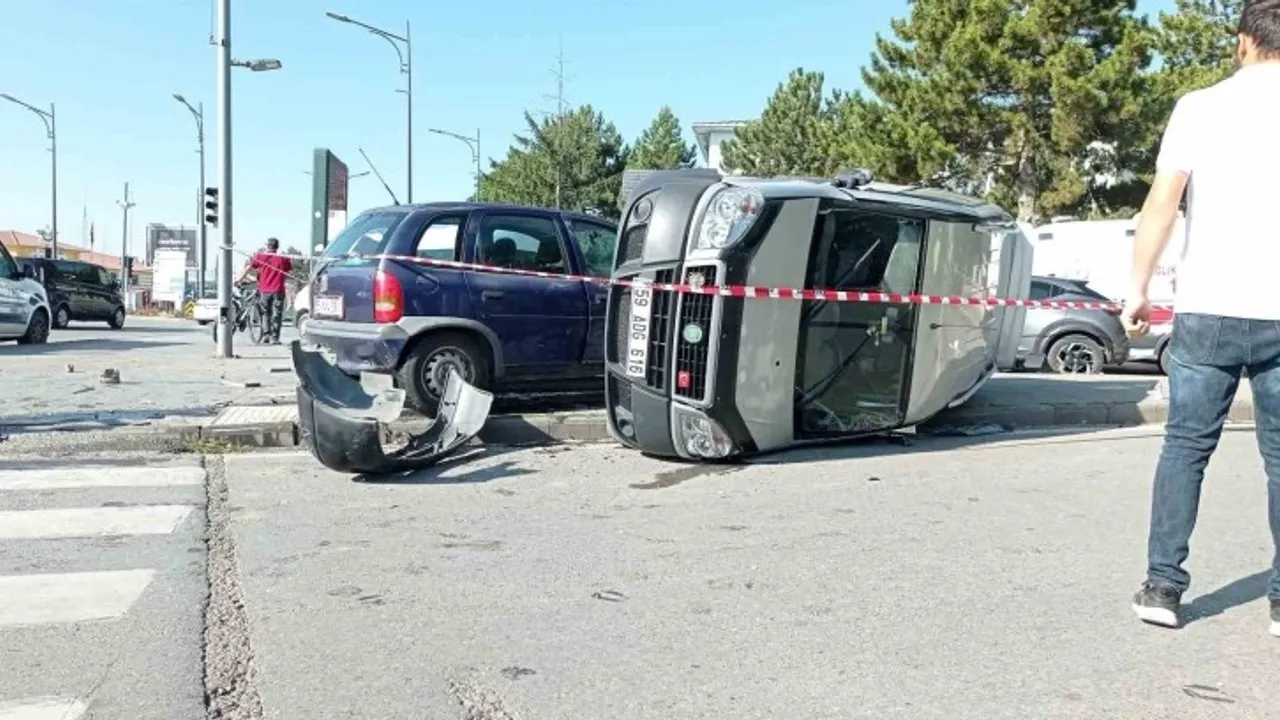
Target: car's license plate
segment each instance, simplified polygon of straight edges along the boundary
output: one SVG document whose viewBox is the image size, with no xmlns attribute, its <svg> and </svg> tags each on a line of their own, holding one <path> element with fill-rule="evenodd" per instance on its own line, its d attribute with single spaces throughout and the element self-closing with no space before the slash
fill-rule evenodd
<svg viewBox="0 0 1280 720">
<path fill-rule="evenodd" d="M 652 302 L 652 289 L 633 285 L 631 295 L 630 315 L 627 322 L 628 334 L 627 356 L 625 360 L 626 372 L 628 376 L 642 379 L 646 377 L 647 360 Z"/>
<path fill-rule="evenodd" d="M 340 295 L 317 295 L 314 300 L 313 314 L 317 317 L 323 317 L 342 318 L 344 311 L 344 297 Z"/>
</svg>

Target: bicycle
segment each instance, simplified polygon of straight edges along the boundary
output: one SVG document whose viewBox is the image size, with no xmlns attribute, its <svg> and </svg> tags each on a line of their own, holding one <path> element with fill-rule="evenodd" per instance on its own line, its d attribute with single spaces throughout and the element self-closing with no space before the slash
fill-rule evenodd
<svg viewBox="0 0 1280 720">
<path fill-rule="evenodd" d="M 260 295 L 256 287 L 251 287 L 247 285 L 234 285 L 232 295 L 232 305 L 233 321 L 230 326 L 233 332 L 243 332 L 247 329 L 253 344 L 261 344 L 265 334 L 265 319 L 262 312 Z M 217 341 L 217 332 L 218 323 L 214 322 L 213 327 L 213 339 Z"/>
</svg>

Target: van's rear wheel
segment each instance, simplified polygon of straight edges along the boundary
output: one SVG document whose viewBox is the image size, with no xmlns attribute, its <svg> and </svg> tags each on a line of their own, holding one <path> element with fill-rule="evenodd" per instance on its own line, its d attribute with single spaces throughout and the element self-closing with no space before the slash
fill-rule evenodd
<svg viewBox="0 0 1280 720">
<path fill-rule="evenodd" d="M 1105 362 L 1105 351 L 1102 345 L 1089 336 L 1078 334 L 1071 334 L 1058 339 L 1051 346 L 1046 357 L 1049 368 L 1054 372 L 1061 374 L 1096 374 L 1101 372 Z"/>
<path fill-rule="evenodd" d="M 396 374 L 397 383 L 406 391 L 406 403 L 410 408 L 433 418 L 438 411 L 440 400 L 446 387 L 450 371 L 456 371 L 466 382 L 483 390 L 489 390 L 491 374 L 488 354 L 476 340 L 464 333 L 446 332 L 427 336 L 411 347 Z"/>
</svg>

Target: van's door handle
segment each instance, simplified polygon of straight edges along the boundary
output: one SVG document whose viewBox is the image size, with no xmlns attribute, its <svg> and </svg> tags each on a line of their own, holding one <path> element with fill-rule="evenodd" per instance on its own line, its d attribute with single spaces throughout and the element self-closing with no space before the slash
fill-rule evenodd
<svg viewBox="0 0 1280 720">
<path fill-rule="evenodd" d="M 486 290 L 481 293 L 482 300 L 494 300 L 504 298 L 506 294 L 502 291 Z"/>
</svg>

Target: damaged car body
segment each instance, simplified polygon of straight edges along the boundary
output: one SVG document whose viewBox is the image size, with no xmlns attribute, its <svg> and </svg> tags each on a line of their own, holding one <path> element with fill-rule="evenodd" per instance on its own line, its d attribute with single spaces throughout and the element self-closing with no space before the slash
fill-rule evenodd
<svg viewBox="0 0 1280 720">
<path fill-rule="evenodd" d="M 291 346 L 294 368 L 298 378 L 297 399 L 301 440 L 322 464 L 335 471 L 373 475 L 395 474 L 422 469 L 435 464 L 464 446 L 481 431 L 488 416 L 494 396 L 465 382 L 457 372 L 450 373 L 434 422 L 423 432 L 409 435 L 404 443 L 390 447 L 383 441 L 389 435 L 388 424 L 398 419 L 404 407 L 405 391 L 388 386 L 370 392 L 360 381 L 347 375 L 326 359 L 320 351 L 304 349 L 298 340 Z"/>
<path fill-rule="evenodd" d="M 1025 309 L 967 303 L 916 303 L 904 296 L 1027 297 L 1031 272 L 1032 247 L 1009 213 L 981 200 L 932 188 L 877 184 L 865 170 L 825 179 L 770 179 L 723 176 L 711 169 L 653 173 L 632 191 L 622 215 L 607 312 L 606 416 L 611 435 L 622 444 L 654 456 L 691 461 L 721 461 L 808 444 L 852 439 L 916 425 L 969 399 L 995 371 L 1013 368 Z M 900 295 L 902 302 L 855 302 L 744 297 L 718 291 L 711 294 L 679 293 L 646 286 L 653 283 L 711 287 L 798 288 Z"/>
</svg>

